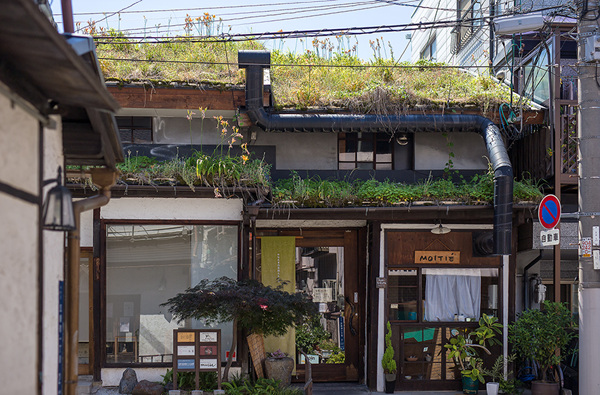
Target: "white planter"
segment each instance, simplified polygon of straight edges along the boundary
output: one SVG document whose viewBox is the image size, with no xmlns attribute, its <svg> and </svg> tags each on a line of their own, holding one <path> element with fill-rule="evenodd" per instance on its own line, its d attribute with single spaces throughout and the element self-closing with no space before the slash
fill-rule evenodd
<svg viewBox="0 0 600 395">
<path fill-rule="evenodd" d="M 487 395 L 497 395 L 499 392 L 499 383 L 497 382 L 487 382 L 486 385 L 486 391 Z"/>
</svg>

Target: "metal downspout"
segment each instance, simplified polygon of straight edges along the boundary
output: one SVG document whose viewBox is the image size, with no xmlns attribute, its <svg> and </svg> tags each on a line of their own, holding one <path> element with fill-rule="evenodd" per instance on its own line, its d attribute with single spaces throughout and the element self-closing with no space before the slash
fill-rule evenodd
<svg viewBox="0 0 600 395">
<path fill-rule="evenodd" d="M 80 221 L 81 213 L 104 206 L 109 202 L 111 195 L 110 189 L 115 184 L 117 173 L 113 169 L 92 169 L 92 182 L 100 188 L 100 193 L 92 197 L 74 202 L 73 206 L 75 218 L 75 230 L 68 232 L 66 278 L 67 282 L 66 293 L 67 309 L 66 307 L 65 338 L 65 395 L 76 395 L 78 379 L 78 357 L 79 295 L 80 245 Z"/>
<path fill-rule="evenodd" d="M 246 109 L 252 122 L 267 131 L 298 131 L 311 132 L 324 131 L 341 132 L 391 130 L 402 133 L 429 132 L 478 132 L 483 136 L 488 154 L 494 171 L 494 255 L 511 255 L 512 230 L 513 178 L 512 167 L 499 128 L 490 120 L 480 115 L 391 115 L 387 116 L 350 114 L 282 114 L 268 113 L 263 106 L 263 69 L 270 67 L 270 53 L 265 51 L 239 51 L 238 56 L 239 68 L 246 68 Z"/>
</svg>

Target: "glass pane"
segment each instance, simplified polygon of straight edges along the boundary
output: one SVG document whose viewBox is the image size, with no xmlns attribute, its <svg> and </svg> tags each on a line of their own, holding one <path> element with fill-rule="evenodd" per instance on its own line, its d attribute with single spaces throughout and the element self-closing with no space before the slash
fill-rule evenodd
<svg viewBox="0 0 600 395">
<path fill-rule="evenodd" d="M 348 153 L 340 152 L 339 157 L 339 159 L 340 161 L 351 162 L 349 161 L 354 162 L 356 158 L 356 154 L 354 153 Z"/>
<path fill-rule="evenodd" d="M 412 328 L 402 328 L 404 347 L 403 346 L 404 353 L 401 360 L 404 366 L 402 370 L 406 380 L 442 380 L 442 370 L 441 366 L 443 352 L 442 333 L 441 328 L 426 328 L 414 327 Z"/>
<path fill-rule="evenodd" d="M 296 328 L 296 347 L 305 351 L 311 359 L 311 363 L 343 363 L 345 346 L 344 339 L 345 304 L 344 289 L 344 247 L 323 247 L 307 248 L 296 248 L 296 283 L 297 291 L 305 293 L 311 296 L 319 311 L 319 319 L 311 323 Z M 304 363 L 304 358 L 299 356 L 298 363 Z"/>
<path fill-rule="evenodd" d="M 90 351 L 89 348 L 89 319 L 90 315 L 89 302 L 89 280 L 90 258 L 87 256 L 83 256 L 80 260 L 79 281 L 79 329 L 78 334 L 79 338 L 78 345 L 78 364 L 89 364 Z"/>
<path fill-rule="evenodd" d="M 393 140 L 390 141 L 389 138 L 385 138 L 387 139 L 378 139 L 377 142 L 376 150 L 379 157 L 379 154 L 391 154 L 392 150 Z"/>
<path fill-rule="evenodd" d="M 373 152 L 373 133 L 359 133 L 358 150 L 358 152 Z"/>
<path fill-rule="evenodd" d="M 388 301 L 390 305 L 389 316 L 391 320 L 400 320 L 417 321 L 417 291 L 418 279 L 416 270 L 390 270 L 388 276 Z"/>
<path fill-rule="evenodd" d="M 354 162 L 340 162 L 339 165 L 339 170 L 352 170 L 356 168 Z"/>
<path fill-rule="evenodd" d="M 202 328 L 202 323 L 195 320 L 177 322 L 162 304 L 170 298 L 196 284 L 202 279 L 213 279 L 223 276 L 237 279 L 238 245 L 238 230 L 236 226 L 205 225 L 194 226 L 176 225 L 108 225 L 107 230 L 106 335 L 107 362 L 127 363 L 138 362 L 172 362 L 172 338 L 173 328 Z M 230 348 L 232 339 L 232 327 L 230 322 L 219 326 L 222 330 L 222 358 Z"/>
<path fill-rule="evenodd" d="M 377 163 L 377 165 L 376 165 L 378 170 L 392 170 L 392 166 L 391 163 Z"/>
<path fill-rule="evenodd" d="M 378 153 L 376 156 L 376 162 L 379 164 L 384 162 L 392 164 L 391 163 L 392 159 L 392 155 L 390 154 L 382 154 Z"/>
<path fill-rule="evenodd" d="M 373 169 L 373 163 L 371 162 L 358 162 L 356 168 L 359 169 L 364 170 L 368 170 Z"/>
</svg>

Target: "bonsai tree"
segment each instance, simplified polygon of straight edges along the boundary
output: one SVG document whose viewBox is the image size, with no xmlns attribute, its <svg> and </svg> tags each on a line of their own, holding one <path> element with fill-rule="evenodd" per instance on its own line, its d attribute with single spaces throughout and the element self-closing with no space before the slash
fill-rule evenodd
<svg viewBox="0 0 600 395">
<path fill-rule="evenodd" d="M 232 362 L 232 358 L 237 340 L 237 326 L 248 330 L 255 334 L 279 336 L 285 334 L 288 328 L 301 324 L 308 318 L 316 315 L 316 308 L 313 302 L 304 295 L 299 293 L 290 293 L 283 291 L 281 287 L 275 288 L 265 285 L 255 280 L 246 280 L 238 281 L 225 277 L 212 280 L 204 279 L 197 285 L 171 298 L 162 305 L 169 306 L 169 310 L 178 320 L 193 319 L 203 320 L 207 325 L 224 322 L 233 321 L 234 328 L 232 344 L 223 377 L 227 378 Z"/>
<path fill-rule="evenodd" d="M 570 311 L 564 304 L 546 301 L 543 303 L 544 311 L 532 309 L 522 312 L 515 323 L 509 327 L 509 339 L 513 345 L 513 350 L 521 359 L 530 359 L 536 362 L 540 367 L 537 379 L 547 382 L 551 381 L 549 375 L 552 366 L 558 366 L 566 355 L 565 349 L 568 343 L 575 335 L 571 329 L 575 326 L 575 322 Z"/>
<path fill-rule="evenodd" d="M 385 374 L 396 374 L 397 370 L 397 366 L 394 357 L 394 351 L 391 340 L 392 334 L 390 321 L 387 324 L 387 332 L 385 336 L 385 350 L 382 359 L 382 366 Z"/>
<path fill-rule="evenodd" d="M 474 331 L 465 336 L 461 334 L 452 337 L 445 346 L 449 351 L 449 357 L 454 358 L 458 363 L 462 375 L 485 384 L 483 373 L 483 361 L 478 354 L 478 350 L 482 350 L 489 355 L 491 354 L 487 347 L 501 342 L 494 337 L 501 333 L 502 325 L 497 322 L 499 318 L 489 315 L 483 314 L 479 322 L 479 327 Z"/>
</svg>

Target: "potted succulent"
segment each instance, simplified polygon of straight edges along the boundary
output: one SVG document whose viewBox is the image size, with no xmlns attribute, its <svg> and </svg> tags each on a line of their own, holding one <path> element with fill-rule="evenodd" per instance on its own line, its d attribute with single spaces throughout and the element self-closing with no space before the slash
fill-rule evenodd
<svg viewBox="0 0 600 395">
<path fill-rule="evenodd" d="M 384 371 L 385 377 L 385 393 L 393 393 L 395 389 L 397 368 L 396 362 L 394 358 L 394 351 L 391 340 L 392 336 L 391 325 L 388 321 L 387 326 L 387 332 L 385 336 L 385 349 L 384 354 L 382 358 L 382 366 Z"/>
<path fill-rule="evenodd" d="M 552 378 L 552 367 L 560 364 L 566 355 L 566 346 L 575 335 L 572 330 L 575 326 L 575 322 L 571 313 L 564 304 L 546 301 L 543 305 L 543 311 L 533 309 L 527 310 L 521 313 L 515 323 L 509 327 L 509 339 L 513 346 L 513 350 L 521 359 L 533 361 L 538 366 L 536 378 L 532 383 L 532 394 L 559 394 L 559 383 Z"/>
<path fill-rule="evenodd" d="M 451 338 L 445 346 L 449 351 L 449 357 L 456 361 L 461 372 L 463 388 L 463 393 L 468 394 L 477 394 L 480 383 L 485 383 L 483 372 L 483 360 L 479 357 L 478 350 L 482 350 L 489 355 L 488 345 L 501 344 L 495 337 L 495 336 L 501 333 L 502 325 L 497 322 L 499 318 L 492 316 L 483 314 L 479 322 L 479 326 L 475 331 L 471 332 L 466 335 L 458 334 Z"/>
</svg>

